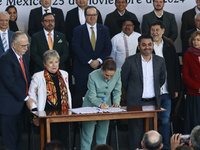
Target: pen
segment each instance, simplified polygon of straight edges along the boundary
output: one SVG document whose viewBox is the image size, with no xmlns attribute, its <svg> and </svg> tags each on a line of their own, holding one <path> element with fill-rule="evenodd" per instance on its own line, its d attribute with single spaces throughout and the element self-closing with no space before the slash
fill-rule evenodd
<svg viewBox="0 0 200 150">
<path fill-rule="evenodd" d="M 103 97 L 102 99 L 105 104 L 105 99 Z"/>
</svg>

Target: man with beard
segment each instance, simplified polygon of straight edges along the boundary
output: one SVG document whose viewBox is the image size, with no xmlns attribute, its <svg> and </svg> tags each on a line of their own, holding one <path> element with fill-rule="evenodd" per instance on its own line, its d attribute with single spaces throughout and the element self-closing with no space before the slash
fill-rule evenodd
<svg viewBox="0 0 200 150">
<path fill-rule="evenodd" d="M 39 71 L 44 70 L 43 59 L 43 53 L 48 50 L 55 50 L 59 53 L 60 57 L 60 69 L 66 70 L 66 62 L 69 56 L 69 50 L 67 44 L 66 39 L 64 34 L 54 30 L 55 26 L 55 19 L 53 14 L 51 13 L 47 13 L 43 15 L 42 18 L 41 22 L 43 27 L 43 30 L 33 34 L 30 47 L 30 68 L 31 74 L 32 74 Z"/>
<path fill-rule="evenodd" d="M 127 57 L 122 67 L 121 73 L 122 85 L 122 86 L 125 90 L 127 94 L 127 106 L 148 105 L 155 105 L 160 106 L 160 89 L 163 84 L 164 84 L 165 80 L 165 73 L 166 75 L 165 64 L 164 59 L 159 56 L 152 54 L 153 48 L 153 39 L 150 35 L 144 34 L 138 38 L 138 48 L 140 51 L 140 53 Z M 129 119 L 128 121 L 129 133 L 129 140 L 130 150 L 136 149 L 137 148 L 141 148 L 141 144 L 140 143 L 142 139 L 143 133 L 144 135 L 144 119 Z"/>
<path fill-rule="evenodd" d="M 173 41 L 175 41 L 178 35 L 178 29 L 174 14 L 167 12 L 163 10 L 164 4 L 164 0 L 153 0 L 154 11 L 153 9 L 153 11 L 149 13 L 144 15 L 142 21 L 142 33 L 145 33 L 150 34 L 150 29 L 151 25 L 154 21 L 158 20 L 162 21 L 165 26 L 165 31 L 164 36 L 171 39 Z"/>
<path fill-rule="evenodd" d="M 167 77 L 164 84 L 160 89 L 161 93 L 161 107 L 166 109 L 168 111 L 162 112 L 161 111 L 158 115 L 158 130 L 161 135 L 162 135 L 163 139 L 163 149 L 170 149 L 170 120 L 171 106 L 171 102 L 174 98 L 178 97 L 178 92 L 180 92 L 180 83 L 181 79 L 180 78 L 179 63 L 175 48 L 173 44 L 165 38 L 163 36 L 165 29 L 163 24 L 162 21 L 157 20 L 153 24 L 152 22 L 150 33 L 151 31 L 151 35 L 153 38 L 154 46 L 154 50 L 155 54 L 165 59 L 166 69 L 166 73 Z"/>
</svg>

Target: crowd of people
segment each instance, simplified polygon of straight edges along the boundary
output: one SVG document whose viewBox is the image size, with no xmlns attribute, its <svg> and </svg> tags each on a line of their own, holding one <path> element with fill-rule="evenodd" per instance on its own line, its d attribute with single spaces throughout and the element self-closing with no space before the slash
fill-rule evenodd
<svg viewBox="0 0 200 150">
<path fill-rule="evenodd" d="M 148 141 L 148 136 L 153 135 L 155 140 L 159 142 L 156 145 L 157 149 L 170 150 L 170 123 L 171 101 L 179 96 L 179 93 L 186 90 L 186 102 L 184 128 L 184 134 L 189 134 L 195 126 L 200 125 L 200 75 L 200 30 L 200 0 L 196 0 L 196 6 L 189 10 L 183 11 L 182 20 L 181 31 L 183 63 L 182 72 L 182 79 L 179 61 L 174 44 L 178 34 L 178 29 L 174 14 L 164 10 L 165 0 L 153 0 L 154 11 L 143 15 L 141 27 L 136 15 L 132 12 L 127 10 L 127 0 L 115 0 L 116 9 L 112 12 L 106 15 L 104 24 L 101 16 L 101 12 L 94 6 L 88 6 L 88 0 L 76 0 L 77 7 L 68 11 L 64 21 L 63 10 L 51 6 L 51 0 L 40 0 L 41 6 L 30 11 L 29 18 L 28 29 L 25 29 L 25 25 L 21 22 L 17 21 L 17 11 L 16 7 L 12 5 L 8 6 L 5 10 L 0 12 L 0 68 L 1 72 L 0 77 L 0 131 L 2 138 L 2 145 L 11 150 L 21 150 L 22 146 L 21 137 L 21 124 L 24 102 L 30 111 L 59 110 L 67 110 L 71 108 L 90 106 L 95 106 L 104 109 L 108 107 L 121 107 L 120 102 L 124 101 L 125 105 L 129 106 L 146 105 L 157 105 L 167 110 L 158 114 L 158 132 L 154 131 L 150 131 L 144 135 L 143 129 L 144 123 L 144 119 L 132 119 L 128 120 L 129 139 L 129 149 L 143 148 L 152 149 L 147 147 L 151 140 Z M 90 150 L 93 136 L 96 126 L 96 145 L 106 144 L 106 140 L 109 127 L 109 120 L 100 121 L 82 122 L 82 131 L 81 150 Z M 58 123 L 51 126 L 52 140 L 58 140 L 62 142 L 67 149 L 68 144 L 64 142 L 68 137 L 67 129 L 69 125 L 66 123 Z M 32 120 L 37 127 L 41 124 L 39 120 L 35 115 Z M 193 136 L 193 131 L 191 134 L 191 141 L 194 141 Z M 180 136 L 176 136 L 176 140 L 180 140 Z M 29 44 L 28 34 L 30 38 Z M 125 100 L 120 97 L 125 97 Z"/>
</svg>

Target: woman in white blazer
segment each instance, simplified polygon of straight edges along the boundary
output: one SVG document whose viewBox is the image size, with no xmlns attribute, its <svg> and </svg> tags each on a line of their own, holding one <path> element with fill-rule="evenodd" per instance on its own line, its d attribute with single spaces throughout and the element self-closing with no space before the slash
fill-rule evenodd
<svg viewBox="0 0 200 150">
<path fill-rule="evenodd" d="M 47 50 L 43 55 L 44 71 L 42 71 L 38 72 L 33 75 L 29 89 L 29 96 L 36 101 L 36 105 L 34 102 L 32 105 L 32 111 L 41 111 L 54 110 L 52 111 L 62 110 L 64 111 L 69 109 L 72 108 L 71 99 L 71 94 L 69 89 L 68 80 L 68 75 L 67 71 L 59 70 L 59 61 L 60 57 L 56 50 Z M 51 124 L 51 140 L 57 140 L 61 141 L 66 147 L 68 145 L 66 141 L 67 141 L 68 135 L 68 123 L 54 123 L 56 124 Z M 34 115 L 33 121 L 36 126 L 39 126 L 39 119 L 35 116 Z"/>
</svg>

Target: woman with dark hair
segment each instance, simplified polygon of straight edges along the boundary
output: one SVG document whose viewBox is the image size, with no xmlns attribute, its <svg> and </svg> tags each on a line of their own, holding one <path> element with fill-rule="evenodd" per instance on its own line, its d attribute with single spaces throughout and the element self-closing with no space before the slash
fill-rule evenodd
<svg viewBox="0 0 200 150">
<path fill-rule="evenodd" d="M 25 27 L 24 23 L 17 21 L 17 10 L 15 6 L 14 5 L 10 5 L 4 10 L 8 12 L 10 16 L 9 25 L 9 30 L 14 31 L 12 32 L 19 31 L 25 32 Z"/>
<path fill-rule="evenodd" d="M 183 77 L 183 81 L 185 85 L 187 93 L 186 100 L 186 106 L 184 126 L 184 134 L 190 134 L 191 130 L 197 125 L 200 125 L 200 31 L 195 31 L 191 36 L 189 40 L 190 46 L 186 52 L 183 59 L 183 74 L 182 72 Z"/>
<path fill-rule="evenodd" d="M 120 104 L 121 88 L 121 78 L 119 70 L 116 70 L 116 64 L 112 57 L 107 57 L 100 69 L 98 69 L 89 74 L 88 82 L 87 85 L 88 89 L 83 102 L 83 107 L 88 107 L 86 106 L 92 107 L 94 106 L 103 109 L 105 109 L 111 106 L 114 107 L 120 107 L 119 102 Z M 102 144 L 106 144 L 106 140 L 108 131 L 109 124 L 109 120 L 104 120 L 100 121 L 90 121 L 82 122 L 82 135 L 81 146 L 81 150 L 87 150 L 91 149 L 91 145 L 95 128 L 95 124 L 96 126 L 96 143 L 97 145 Z M 111 96 L 112 94 L 113 106 L 111 103 Z"/>
</svg>

